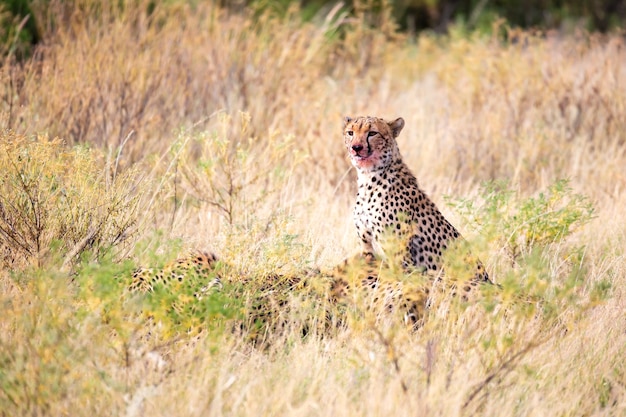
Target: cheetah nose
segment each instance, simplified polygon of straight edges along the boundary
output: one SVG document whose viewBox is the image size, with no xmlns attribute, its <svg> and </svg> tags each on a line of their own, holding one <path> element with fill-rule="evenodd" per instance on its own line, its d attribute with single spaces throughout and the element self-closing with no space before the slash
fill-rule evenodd
<svg viewBox="0 0 626 417">
<path fill-rule="evenodd" d="M 359 154 L 360 151 L 364 149 L 363 145 L 354 145 L 351 147 L 355 154 Z"/>
</svg>

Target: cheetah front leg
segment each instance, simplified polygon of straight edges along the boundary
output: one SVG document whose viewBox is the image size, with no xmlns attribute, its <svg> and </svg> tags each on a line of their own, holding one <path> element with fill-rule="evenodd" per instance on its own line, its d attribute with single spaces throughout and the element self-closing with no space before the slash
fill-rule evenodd
<svg viewBox="0 0 626 417">
<path fill-rule="evenodd" d="M 365 260 L 369 262 L 375 258 L 375 253 L 373 245 L 371 241 L 366 242 L 362 240 L 361 251 L 361 255 Z"/>
<path fill-rule="evenodd" d="M 371 265 L 375 263 L 376 259 L 375 255 L 374 255 L 373 251 L 359 251 L 345 258 L 340 265 L 344 267 L 357 265 L 361 264 L 364 265 Z"/>
<path fill-rule="evenodd" d="M 360 255 L 368 262 L 375 258 L 375 251 L 373 243 L 372 232 L 363 224 L 356 219 L 355 224 L 357 228 L 358 236 L 361 243 L 361 251 Z M 356 255 L 352 258 L 360 256 Z"/>
</svg>

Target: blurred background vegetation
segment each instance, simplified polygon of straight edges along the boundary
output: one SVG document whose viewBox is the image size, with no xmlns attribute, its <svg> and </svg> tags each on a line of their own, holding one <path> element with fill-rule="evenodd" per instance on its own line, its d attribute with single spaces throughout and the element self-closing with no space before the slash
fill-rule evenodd
<svg viewBox="0 0 626 417">
<path fill-rule="evenodd" d="M 452 25 L 473 31 L 490 32 L 495 21 L 505 21 L 512 27 L 533 28 L 571 32 L 577 29 L 605 32 L 621 28 L 626 17 L 626 0 L 620 0 L 373 0 L 361 1 L 347 0 L 343 2 L 335 0 L 204 0 L 235 11 L 252 10 L 259 16 L 268 11 L 284 16 L 292 6 L 297 6 L 302 19 L 306 21 L 322 19 L 339 4 L 343 12 L 350 14 L 368 13 L 371 21 L 375 26 L 380 14 L 391 12 L 391 16 L 401 30 L 410 34 L 426 31 L 446 33 Z M 63 8 L 67 11 L 65 18 L 69 18 L 72 10 L 98 6 L 99 2 L 80 0 L 63 1 L 55 0 L 1 0 L 0 5 L 0 37 L 3 45 L 10 45 L 2 52 L 13 54 L 18 58 L 30 55 L 32 47 L 65 22 L 59 22 L 57 13 L 53 19 L 48 10 Z M 195 6 L 203 0 L 155 0 L 148 4 L 148 13 L 161 3 L 188 3 Z M 122 0 L 114 3 L 122 9 L 132 2 Z"/>
<path fill-rule="evenodd" d="M 575 27 L 583 27 L 588 30 L 598 30 L 603 32 L 619 27 L 626 16 L 626 3 L 622 0 L 484 0 L 370 0 L 365 2 L 343 1 L 346 8 L 353 12 L 364 5 L 372 10 L 380 11 L 390 6 L 393 11 L 393 16 L 401 29 L 411 31 L 433 30 L 437 32 L 446 32 L 451 24 L 460 24 L 472 29 L 490 30 L 492 21 L 503 18 L 512 26 L 524 28 L 560 29 L 569 30 Z M 222 0 L 223 5 L 240 8 L 251 6 L 263 9 L 270 8 L 286 10 L 294 3 L 301 5 L 304 19 L 312 18 L 322 11 L 332 8 L 339 1 L 335 0 L 238 0 L 232 1 Z"/>
</svg>

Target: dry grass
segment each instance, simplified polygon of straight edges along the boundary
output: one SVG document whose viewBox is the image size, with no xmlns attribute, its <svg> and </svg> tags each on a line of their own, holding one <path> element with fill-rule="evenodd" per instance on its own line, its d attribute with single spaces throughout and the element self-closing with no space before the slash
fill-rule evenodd
<svg viewBox="0 0 626 417">
<path fill-rule="evenodd" d="M 84 13 L 98 3 L 82 1 L 73 9 L 49 9 L 51 26 L 32 60 L 19 64 L 5 58 L 0 70 L 0 191 L 1 303 L 5 312 L 0 320 L 0 415 L 621 415 L 626 412 L 625 231 L 626 54 L 622 37 L 585 34 L 569 38 L 509 31 L 510 42 L 479 36 L 405 39 L 384 18 L 375 30 L 366 24 L 366 14 L 351 19 L 335 10 L 311 24 L 298 23 L 295 10 L 285 19 L 232 14 L 206 5 L 170 4 L 146 16 L 146 4 Z M 142 299 L 119 299 L 132 263 L 162 263 L 181 247 L 212 249 L 234 267 L 231 280 L 294 273 L 311 266 L 329 267 L 353 252 L 357 242 L 350 216 L 355 187 L 339 134 L 342 115 L 404 116 L 407 125 L 399 140 L 405 158 L 427 192 L 471 241 L 497 282 L 539 295 L 549 309 L 540 314 L 505 304 L 500 308 L 432 309 L 426 325 L 416 332 L 363 317 L 331 337 L 313 334 L 302 340 L 296 329 L 275 335 L 266 349 L 256 349 L 229 326 L 227 316 L 241 311 L 211 312 L 214 321 L 195 345 L 174 343 L 157 329 L 150 344 L 142 341 Z M 552 205 L 536 205 L 518 217 L 519 209 L 564 177 L 572 188 Z M 583 221 L 583 214 L 562 234 L 549 232 L 578 208 L 575 195 L 586 195 L 595 208 L 593 220 Z M 500 190 L 501 212 L 489 212 L 490 194 L 480 191 L 483 180 L 506 180 L 510 186 Z M 469 213 L 445 205 L 446 194 L 475 202 Z M 42 138 L 59 136 L 66 144 Z"/>
</svg>

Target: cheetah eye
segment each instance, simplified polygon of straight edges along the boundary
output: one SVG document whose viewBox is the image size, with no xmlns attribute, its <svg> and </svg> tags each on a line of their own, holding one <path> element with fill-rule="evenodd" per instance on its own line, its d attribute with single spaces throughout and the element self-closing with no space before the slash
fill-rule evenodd
<svg viewBox="0 0 626 417">
<path fill-rule="evenodd" d="M 348 136 L 353 136 L 354 132 L 352 130 L 348 130 L 350 131 L 347 131 Z"/>
<path fill-rule="evenodd" d="M 368 133 L 368 137 L 372 137 L 376 135 L 377 134 L 379 133 L 375 131 L 369 131 Z"/>
</svg>

